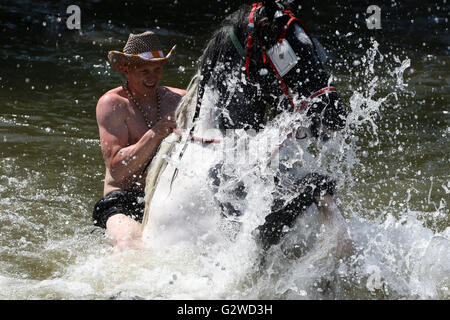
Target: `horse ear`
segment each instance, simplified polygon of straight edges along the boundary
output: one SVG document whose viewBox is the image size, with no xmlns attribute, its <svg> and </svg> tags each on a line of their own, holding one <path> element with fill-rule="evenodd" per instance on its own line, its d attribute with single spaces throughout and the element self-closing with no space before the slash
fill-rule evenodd
<svg viewBox="0 0 450 320">
<path fill-rule="evenodd" d="M 279 2 L 284 8 L 293 12 L 296 13 L 297 10 L 300 5 L 301 0 L 283 0 Z"/>
<path fill-rule="evenodd" d="M 262 2 L 265 9 L 266 15 L 269 20 L 272 21 L 274 18 L 275 13 L 279 8 L 275 0 L 266 0 Z"/>
</svg>

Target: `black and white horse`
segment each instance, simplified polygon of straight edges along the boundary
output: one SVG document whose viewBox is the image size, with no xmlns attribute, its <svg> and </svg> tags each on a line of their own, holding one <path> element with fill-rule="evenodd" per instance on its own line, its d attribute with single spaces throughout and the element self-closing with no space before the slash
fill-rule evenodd
<svg viewBox="0 0 450 320">
<path fill-rule="evenodd" d="M 298 139 L 304 138 L 304 132 L 316 139 L 325 139 L 329 132 L 339 130 L 345 126 L 346 112 L 336 91 L 332 86 L 322 61 L 323 50 L 318 42 L 312 38 L 303 23 L 289 10 L 279 2 L 265 1 L 251 6 L 245 5 L 225 19 L 222 25 L 213 35 L 200 59 L 198 72 L 189 86 L 188 93 L 177 108 L 177 120 L 178 130 L 166 139 L 151 164 L 147 178 L 145 225 L 148 219 L 148 234 L 159 237 L 160 243 L 192 239 L 196 231 L 201 239 L 206 239 L 211 225 L 200 221 L 208 212 L 220 210 L 222 217 L 239 221 L 246 210 L 244 202 L 250 191 L 248 186 L 230 172 L 230 167 L 237 169 L 238 163 L 217 156 L 220 144 L 224 142 L 228 132 L 252 132 L 257 135 L 265 130 L 266 126 L 285 114 L 300 113 L 305 115 L 309 128 L 301 134 L 296 130 L 287 134 L 282 140 L 289 136 Z M 268 209 L 264 219 L 252 234 L 265 250 L 278 243 L 289 228 L 293 226 L 298 216 L 315 203 L 320 209 L 324 217 L 340 214 L 332 211 L 335 182 L 325 175 L 311 172 L 290 179 L 290 197 L 280 196 L 286 192 L 283 182 L 283 162 L 279 169 L 273 177 L 272 202 L 267 204 Z M 176 229 L 173 233 L 166 231 L 171 228 Z M 161 232 L 167 235 L 161 238 Z"/>
</svg>

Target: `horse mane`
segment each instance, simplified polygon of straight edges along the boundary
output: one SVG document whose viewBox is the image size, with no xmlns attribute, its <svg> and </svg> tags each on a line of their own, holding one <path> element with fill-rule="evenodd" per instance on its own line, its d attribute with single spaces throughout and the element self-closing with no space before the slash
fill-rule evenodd
<svg viewBox="0 0 450 320">
<path fill-rule="evenodd" d="M 177 128 L 181 130 L 190 130 L 196 117 L 194 113 L 198 112 L 203 94 L 203 88 L 210 78 L 216 64 L 221 58 L 227 55 L 231 55 L 236 59 L 237 53 L 230 40 L 228 35 L 229 29 L 233 26 L 238 37 L 243 40 L 243 25 L 247 22 L 245 17 L 249 11 L 249 5 L 242 5 L 241 8 L 226 18 L 219 29 L 215 31 L 205 48 L 202 55 L 199 60 L 199 64 L 197 72 L 191 80 L 186 93 L 179 103 L 175 112 Z M 142 225 L 143 230 L 148 220 L 150 204 L 161 175 L 167 164 L 166 156 L 171 154 L 176 143 L 180 141 L 180 137 L 174 133 L 170 133 L 161 143 L 156 153 L 150 163 L 146 179 L 145 196 L 145 207 Z"/>
<path fill-rule="evenodd" d="M 191 80 L 187 88 L 187 92 L 186 93 L 181 100 L 178 105 L 175 112 L 175 116 L 177 124 L 177 128 L 182 129 L 187 129 L 191 127 L 193 118 L 194 117 L 195 107 L 197 104 L 197 98 L 200 79 L 200 74 L 198 71 Z"/>
<path fill-rule="evenodd" d="M 219 58 L 229 54 L 232 52 L 232 56 L 236 58 L 239 56 L 229 37 L 229 31 L 231 27 L 234 27 L 234 31 L 240 42 L 244 45 L 246 41 L 247 32 L 244 31 L 247 25 L 248 16 L 250 9 L 248 5 L 242 5 L 239 9 L 225 18 L 221 24 L 221 27 L 216 30 L 207 44 L 202 55 L 199 59 L 199 70 L 204 74 L 212 69 L 217 62 Z"/>
<path fill-rule="evenodd" d="M 234 61 L 240 61 L 241 57 L 240 57 L 229 36 L 230 29 L 233 28 L 235 34 L 242 45 L 245 46 L 248 34 L 246 30 L 248 19 L 248 15 L 250 11 L 250 6 L 246 5 L 242 5 L 239 9 L 225 18 L 222 22 L 220 27 L 213 34 L 206 46 L 201 56 L 198 61 L 198 71 L 201 75 L 201 79 L 198 90 L 197 111 L 198 113 L 203 95 L 205 86 L 211 78 L 213 76 L 215 76 L 217 81 L 221 81 L 226 76 L 219 71 L 219 67 L 223 67 L 223 63 L 227 60 L 231 62 Z"/>
</svg>

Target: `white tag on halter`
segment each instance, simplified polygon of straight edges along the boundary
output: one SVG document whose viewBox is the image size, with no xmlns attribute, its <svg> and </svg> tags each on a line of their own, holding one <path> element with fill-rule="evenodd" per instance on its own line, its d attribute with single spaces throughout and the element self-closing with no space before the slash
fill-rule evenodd
<svg viewBox="0 0 450 320">
<path fill-rule="evenodd" d="M 287 40 L 284 38 L 280 44 L 278 41 L 276 45 L 269 49 L 267 53 L 279 74 L 281 76 L 283 76 L 297 64 L 298 58 Z"/>
</svg>

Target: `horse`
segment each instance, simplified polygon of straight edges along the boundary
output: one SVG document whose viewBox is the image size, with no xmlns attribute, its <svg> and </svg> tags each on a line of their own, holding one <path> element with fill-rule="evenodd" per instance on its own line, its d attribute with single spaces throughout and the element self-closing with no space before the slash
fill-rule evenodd
<svg viewBox="0 0 450 320">
<path fill-rule="evenodd" d="M 227 131 L 261 133 L 269 122 L 287 113 L 301 113 L 305 115 L 309 126 L 305 129 L 287 133 L 282 140 L 294 136 L 294 144 L 306 137 L 325 141 L 330 138 L 330 133 L 344 128 L 347 112 L 324 67 L 324 52 L 319 42 L 311 36 L 305 25 L 296 17 L 287 3 L 270 0 L 250 5 L 244 5 L 227 17 L 212 36 L 199 60 L 197 73 L 189 84 L 187 93 L 176 109 L 177 129 L 163 141 L 148 169 L 145 200 L 146 204 L 143 226 L 149 221 L 150 234 L 160 232 L 168 227 L 178 226 L 177 237 L 186 240 L 192 234 L 185 230 L 203 227 L 191 222 L 197 218 L 185 218 L 181 213 L 187 206 L 170 207 L 170 202 L 181 197 L 187 202 L 202 201 L 207 208 L 220 208 L 220 219 L 239 220 L 245 210 L 238 204 L 249 194 L 245 185 L 230 175 L 228 168 L 238 165 L 227 160 L 213 158 Z M 289 199 L 281 196 L 285 191 L 281 168 L 273 178 L 273 201 L 269 205 L 270 211 L 253 231 L 252 236 L 262 249 L 266 250 L 279 243 L 300 216 L 315 203 L 325 220 L 340 214 L 334 210 L 335 181 L 326 175 L 312 172 L 291 179 Z M 192 179 L 192 170 L 181 170 L 183 166 L 193 165 L 201 174 Z M 222 187 L 231 183 L 232 187 L 225 192 Z M 193 190 L 195 184 L 202 192 Z M 271 153 L 276 153 L 281 149 L 276 149 Z M 201 185 L 209 185 L 205 190 Z M 171 241 L 167 237 L 163 242 Z M 283 148 L 283 142 L 278 147 Z"/>
</svg>

